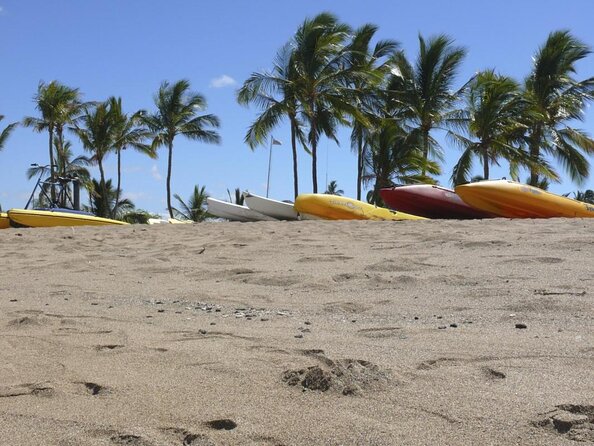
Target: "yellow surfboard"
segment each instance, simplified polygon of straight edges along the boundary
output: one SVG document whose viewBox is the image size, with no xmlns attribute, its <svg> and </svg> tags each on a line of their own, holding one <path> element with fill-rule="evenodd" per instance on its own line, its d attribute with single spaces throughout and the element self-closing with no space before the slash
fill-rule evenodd
<svg viewBox="0 0 594 446">
<path fill-rule="evenodd" d="M 535 187 L 507 180 L 489 180 L 457 186 L 454 191 L 468 204 L 474 208 L 507 218 L 542 218 L 565 217 L 594 217 L 594 205 L 581 202 L 545 191 Z"/>
<path fill-rule="evenodd" d="M 0 213 L 0 229 L 5 229 L 10 227 L 10 222 L 7 213 L 1 212 Z"/>
<path fill-rule="evenodd" d="M 7 212 L 11 226 L 32 227 L 78 226 L 128 225 L 129 224 L 121 221 L 103 218 L 79 213 L 44 210 L 16 209 L 11 209 Z"/>
<path fill-rule="evenodd" d="M 353 199 L 334 195 L 324 194 L 299 194 L 295 200 L 294 207 L 298 213 L 306 218 L 314 217 L 331 220 L 425 220 L 425 218 L 412 215 L 379 207 Z"/>
</svg>

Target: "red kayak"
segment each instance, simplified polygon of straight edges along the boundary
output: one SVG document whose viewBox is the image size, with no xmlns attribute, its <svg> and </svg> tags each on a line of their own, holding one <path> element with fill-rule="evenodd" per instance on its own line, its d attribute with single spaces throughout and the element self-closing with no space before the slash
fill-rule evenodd
<svg viewBox="0 0 594 446">
<path fill-rule="evenodd" d="M 424 184 L 422 185 L 412 185 L 381 189 L 380 194 L 386 205 L 395 210 L 432 219 L 471 219 L 490 218 L 494 217 L 492 214 L 473 208 L 467 204 L 452 190 L 434 185 Z"/>
</svg>

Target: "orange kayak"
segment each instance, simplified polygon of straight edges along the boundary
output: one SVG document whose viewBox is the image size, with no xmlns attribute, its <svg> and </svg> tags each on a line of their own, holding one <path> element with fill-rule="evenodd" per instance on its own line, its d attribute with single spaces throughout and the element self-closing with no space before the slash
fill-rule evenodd
<svg viewBox="0 0 594 446">
<path fill-rule="evenodd" d="M 507 180 L 484 181 L 457 186 L 454 191 L 460 196 L 464 202 L 477 209 L 505 218 L 519 218 L 590 217 L 594 217 L 594 205 L 589 204 L 551 193 L 535 187 Z"/>
</svg>

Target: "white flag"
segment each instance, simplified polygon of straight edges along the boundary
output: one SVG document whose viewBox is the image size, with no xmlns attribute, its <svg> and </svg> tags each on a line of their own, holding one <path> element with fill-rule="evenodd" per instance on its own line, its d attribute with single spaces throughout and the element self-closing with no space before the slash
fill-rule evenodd
<svg viewBox="0 0 594 446">
<path fill-rule="evenodd" d="M 271 144 L 274 145 L 282 145 L 282 142 L 277 140 L 273 137 L 272 136 L 272 140 Z"/>
</svg>

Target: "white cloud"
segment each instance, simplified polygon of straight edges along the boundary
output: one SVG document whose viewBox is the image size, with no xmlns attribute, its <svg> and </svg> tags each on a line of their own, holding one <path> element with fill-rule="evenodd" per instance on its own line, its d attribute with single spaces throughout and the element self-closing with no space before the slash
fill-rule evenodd
<svg viewBox="0 0 594 446">
<path fill-rule="evenodd" d="M 235 85 L 238 83 L 233 78 L 225 74 L 211 80 L 210 85 L 210 87 L 215 88 L 222 88 Z"/>
<path fill-rule="evenodd" d="M 156 164 L 152 166 L 151 170 L 151 174 L 154 179 L 158 181 L 160 181 L 162 178 L 161 174 L 159 173 L 157 165 Z"/>
</svg>

